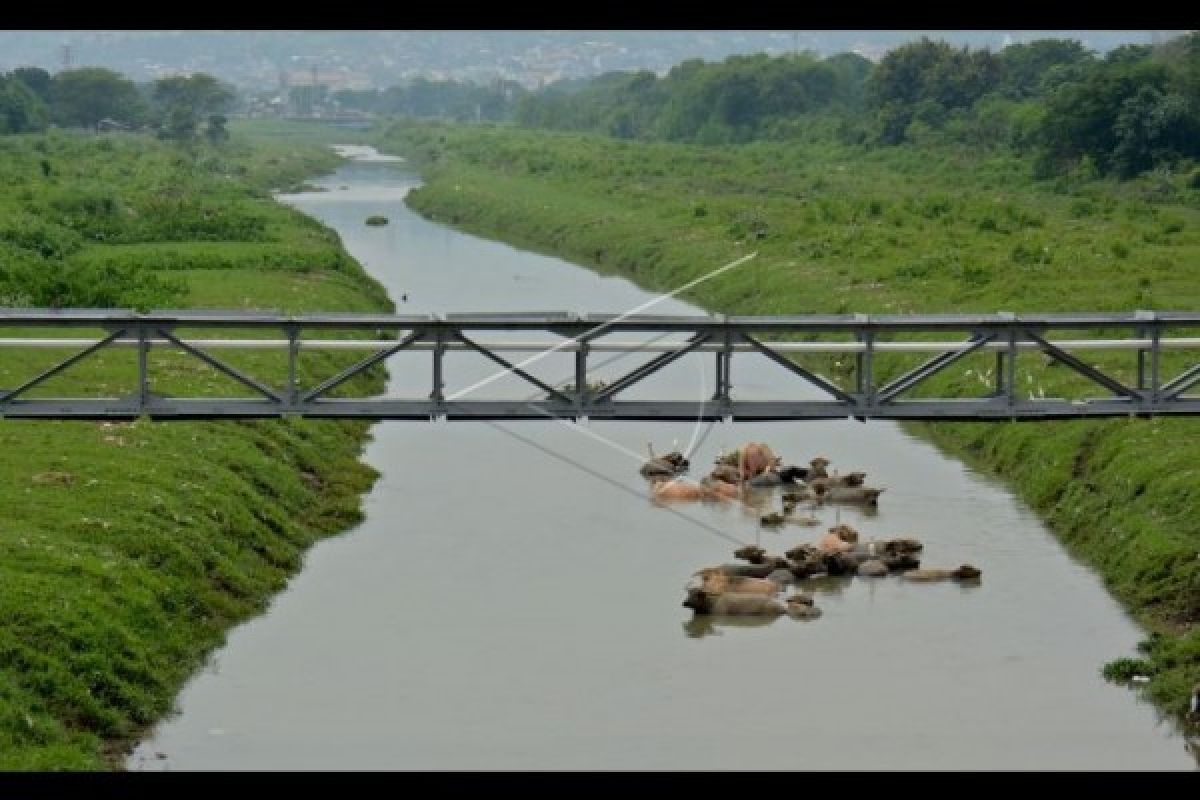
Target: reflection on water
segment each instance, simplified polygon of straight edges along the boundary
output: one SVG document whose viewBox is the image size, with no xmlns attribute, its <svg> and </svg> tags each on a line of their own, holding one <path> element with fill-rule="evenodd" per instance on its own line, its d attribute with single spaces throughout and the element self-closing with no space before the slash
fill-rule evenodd
<svg viewBox="0 0 1200 800">
<path fill-rule="evenodd" d="M 163 723 L 129 760 L 131 769 L 862 769 L 864 750 L 872 752 L 871 769 L 1177 769 L 1193 765 L 1176 731 L 1156 724 L 1154 711 L 1099 677 L 1099 665 L 1134 650 L 1143 634 L 1028 511 L 997 486 L 890 424 L 845 421 L 717 424 L 594 422 L 589 425 L 528 422 L 379 423 L 364 458 L 383 475 L 364 501 L 365 521 L 350 533 L 321 542 L 267 614 L 230 632 L 218 673 L 203 672 L 180 694 L 180 716 Z M 285 198 L 338 231 L 349 250 L 409 313 L 552 310 L 620 313 L 650 299 L 628 282 L 455 232 L 412 215 L 402 198 L 418 181 L 388 164 L 351 163 L 320 183 L 337 189 Z M 682 586 L 697 568 L 730 561 L 734 548 L 756 541 L 776 553 L 816 540 L 838 520 L 871 539 L 911 536 L 926 544 L 922 560 L 937 565 L 975 564 L 987 575 L 981 587 L 907 585 L 897 579 L 811 578 L 799 584 L 824 612 L 818 620 L 698 619 L 682 605 Z M 698 476 L 722 453 L 746 441 L 768 442 L 789 464 L 827 455 L 842 472 L 858 469 L 888 488 L 877 510 L 826 506 L 815 511 L 822 525 L 766 530 L 758 519 L 780 505 L 768 491 L 750 509 L 734 503 L 655 507 L 638 472 L 649 440 L 664 450 L 674 440 L 700 443 L 690 457 Z M 713 360 L 694 353 L 630 389 L 631 400 L 667 390 L 689 397 L 711 397 Z M 733 368 L 735 391 L 779 396 L 797 378 L 761 356 L 737 354 Z M 797 675 L 823 690 L 805 698 L 805 713 L 823 721 L 819 729 L 797 730 L 793 705 L 775 702 L 746 715 L 745 686 L 780 693 L 796 685 Z M 389 394 L 428 393 L 429 355 L 404 353 L 389 361 Z M 496 365 L 477 355 L 447 356 L 447 393 L 493 374 Z M 572 380 L 572 355 L 557 353 L 529 368 L 545 384 Z M 588 377 L 611 382 L 641 360 L 630 357 Z M 527 398 L 531 387 L 515 378 L 486 388 Z M 674 299 L 653 309 L 657 313 L 700 313 Z M 371 213 L 387 216 L 392 224 L 374 228 L 361 224 Z"/>
<path fill-rule="evenodd" d="M 755 616 L 712 614 L 697 614 L 682 624 L 687 638 L 702 638 L 706 636 L 723 634 L 722 628 L 760 628 L 782 619 L 785 624 L 789 622 L 796 623 L 785 615 L 777 616 Z"/>
</svg>

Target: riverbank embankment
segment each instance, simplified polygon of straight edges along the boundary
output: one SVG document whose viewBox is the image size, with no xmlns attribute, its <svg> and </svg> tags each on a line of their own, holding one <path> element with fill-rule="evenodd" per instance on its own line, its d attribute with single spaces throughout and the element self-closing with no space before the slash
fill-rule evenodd
<svg viewBox="0 0 1200 800">
<path fill-rule="evenodd" d="M 345 530 L 361 518 L 360 499 L 376 474 L 358 460 L 370 430 L 366 423 L 334 421 L 70 422 L 5 420 L 0 426 L 0 658 L 0 770 L 119 769 L 131 743 L 172 709 L 175 696 L 233 625 L 261 612 L 302 564 L 306 549 L 318 538 Z M 340 161 L 328 148 L 308 143 L 235 140 L 226 144 L 181 146 L 134 134 L 56 133 L 0 137 L 0 177 L 9 189 L 0 200 L 0 291 L 7 306 L 184 307 L 367 311 L 392 310 L 385 293 L 343 249 L 334 232 L 274 200 L 270 191 L 331 170 Z M 129 390 L 136 367 L 131 352 L 104 352 L 85 359 L 35 390 L 34 397 L 66 392 L 113 396 Z M 152 390 L 231 396 L 242 388 L 185 354 L 154 351 L 151 357 Z M 4 386 L 16 386 L 70 352 L 6 350 L 0 373 Z M 287 375 L 279 354 L 247 351 L 226 360 L 270 381 Z M 346 356 L 316 353 L 300 359 L 301 381 L 320 381 L 347 363 Z M 384 383 L 379 369 L 355 382 L 352 391 L 379 390 Z"/>
</svg>

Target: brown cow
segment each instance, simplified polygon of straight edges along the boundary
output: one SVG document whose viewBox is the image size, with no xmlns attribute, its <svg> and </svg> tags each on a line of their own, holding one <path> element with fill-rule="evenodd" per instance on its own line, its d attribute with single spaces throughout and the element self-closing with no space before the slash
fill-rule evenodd
<svg viewBox="0 0 1200 800">
<path fill-rule="evenodd" d="M 741 494 L 741 489 L 735 484 L 710 476 L 705 478 L 701 481 L 701 485 L 720 499 L 735 500 L 740 498 Z"/>
<path fill-rule="evenodd" d="M 807 476 L 805 480 L 811 482 L 816 479 L 828 477 L 826 467 L 832 462 L 823 456 L 819 456 L 810 460 L 810 468 Z"/>
<path fill-rule="evenodd" d="M 902 577 L 906 580 L 922 582 L 942 581 L 944 580 L 969 581 L 977 579 L 981 576 L 981 570 L 965 564 L 954 570 L 938 569 L 916 569 L 903 573 Z"/>
<path fill-rule="evenodd" d="M 754 615 L 778 616 L 788 612 L 789 608 L 773 597 L 762 594 L 746 593 L 726 593 L 715 595 L 699 590 L 690 589 L 682 606 L 693 609 L 698 614 Z"/>
<path fill-rule="evenodd" d="M 774 454 L 770 447 L 763 443 L 751 442 L 739 449 L 739 458 L 738 465 L 745 481 L 779 466 L 781 459 Z"/>
<path fill-rule="evenodd" d="M 875 507 L 878 503 L 878 496 L 887 489 L 881 488 L 855 487 L 833 487 L 820 494 L 821 502 L 850 503 Z"/>
<path fill-rule="evenodd" d="M 817 547 L 826 553 L 835 552 L 848 552 L 853 550 L 859 537 L 858 532 L 846 525 L 838 525 L 829 529 L 829 532 L 818 542 Z"/>
<path fill-rule="evenodd" d="M 766 553 L 765 549 L 757 545 L 746 545 L 734 551 L 734 557 L 748 561 L 753 564 L 763 563 Z"/>
<path fill-rule="evenodd" d="M 822 493 L 831 488 L 844 488 L 863 487 L 865 480 L 866 472 L 852 472 L 845 475 L 836 475 L 812 479 L 807 483 L 816 493 Z"/>
<path fill-rule="evenodd" d="M 690 481 L 681 479 L 665 479 L 660 476 L 653 476 L 651 480 L 651 488 L 652 498 L 656 503 L 707 501 L 715 501 L 725 499 L 711 488 Z"/>
<path fill-rule="evenodd" d="M 767 579 L 728 575 L 719 568 L 705 568 L 694 573 L 694 577 L 699 579 L 699 586 L 694 582 L 689 584 L 688 588 L 698 588 L 708 594 L 743 593 L 775 595 L 779 590 L 779 585 Z"/>
<path fill-rule="evenodd" d="M 741 472 L 736 465 L 719 465 L 712 470 L 709 476 L 712 479 L 735 485 L 741 482 L 742 478 Z"/>
</svg>

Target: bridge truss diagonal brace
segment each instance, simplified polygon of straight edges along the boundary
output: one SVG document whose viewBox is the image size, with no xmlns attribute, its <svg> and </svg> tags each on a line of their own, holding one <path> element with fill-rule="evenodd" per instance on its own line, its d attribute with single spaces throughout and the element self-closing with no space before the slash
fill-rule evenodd
<svg viewBox="0 0 1200 800">
<path fill-rule="evenodd" d="M 379 351 L 347 368 L 341 372 L 311 389 L 300 397 L 300 403 L 306 403 L 315 399 L 396 353 L 408 347 L 412 344 L 427 337 L 427 333 L 423 331 L 414 331 L 394 345 Z"/>
<path fill-rule="evenodd" d="M 821 376 L 808 370 L 791 360 L 777 353 L 761 342 L 744 333 L 736 333 L 739 339 L 751 345 L 755 350 L 781 366 L 798 375 L 819 388 L 833 395 L 843 402 L 856 407 L 858 402 L 854 396 Z"/>
<path fill-rule="evenodd" d="M 473 350 L 488 358 L 529 383 L 537 387 L 551 396 L 565 403 L 573 403 L 572 399 L 562 392 L 536 378 L 505 359 L 470 339 L 457 330 L 452 335 Z"/>
<path fill-rule="evenodd" d="M 284 403 L 282 395 L 263 383 L 212 356 L 208 353 L 185 342 L 176 337 L 166 330 L 159 328 L 156 332 L 178 347 L 222 373 L 265 396 L 276 403 Z"/>
<path fill-rule="evenodd" d="M 97 351 L 107 346 L 126 333 L 127 328 L 119 328 L 99 341 L 59 363 L 49 368 L 33 378 L 13 389 L 0 393 L 0 403 L 5 402 L 55 376 Z"/>
<path fill-rule="evenodd" d="M 1200 363 L 1194 365 L 1161 387 L 1159 397 L 1164 400 L 1175 400 L 1187 390 L 1200 381 Z"/>
<path fill-rule="evenodd" d="M 593 402 L 602 403 L 612 399 L 615 395 L 652 374 L 660 370 L 709 341 L 713 336 L 706 332 L 696 334 L 689 338 L 686 345 L 678 350 L 664 353 L 623 376 L 594 395 Z"/>
<path fill-rule="evenodd" d="M 885 403 L 968 355 L 976 351 L 996 338 L 996 333 L 984 334 L 978 333 L 966 342 L 966 346 L 958 350 L 945 351 L 890 382 L 878 390 L 876 397 L 877 403 Z"/>
<path fill-rule="evenodd" d="M 1142 400 L 1142 394 L 1122 384 L 1113 378 L 1097 370 L 1052 344 L 1030 330 L 1024 330 L 1024 334 L 1048 355 L 1082 375 L 1105 387 L 1114 393 L 1135 400 Z"/>
</svg>

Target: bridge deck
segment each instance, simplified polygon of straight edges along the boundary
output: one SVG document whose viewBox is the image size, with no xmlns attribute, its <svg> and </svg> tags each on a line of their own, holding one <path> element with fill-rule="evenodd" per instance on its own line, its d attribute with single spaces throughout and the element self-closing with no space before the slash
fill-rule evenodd
<svg viewBox="0 0 1200 800">
<path fill-rule="evenodd" d="M 65 309 L 0 310 L 0 353 L 28 347 L 84 348 L 14 387 L 0 390 L 0 416 L 31 419 L 130 419 L 145 416 L 161 420 L 284 417 L 391 419 L 539 419 L 712 420 L 899 419 L 1020 420 L 1200 414 L 1200 398 L 1187 394 L 1200 380 L 1200 362 L 1164 381 L 1160 363 L 1162 351 L 1200 348 L 1200 337 L 1179 335 L 1200 327 L 1200 312 L 1093 312 L 1053 314 L 831 315 L 756 317 L 582 314 L 541 312 L 423 315 L 339 314 L 285 315 L 253 311 L 173 310 L 142 314 L 125 310 Z M 121 397 L 31 398 L 29 391 L 98 351 L 121 347 L 138 349 L 138 385 Z M 257 393 L 249 398 L 167 397 L 151 391 L 151 349 L 174 348 L 198 359 Z M 327 393 L 394 355 L 404 351 L 430 354 L 430 388 L 427 398 L 329 398 Z M 691 352 L 715 356 L 716 392 L 703 401 L 621 399 L 622 392 Z M 444 362 L 448 353 L 473 350 L 541 391 L 541 398 L 530 402 L 473 397 L 491 378 L 454 394 L 445 392 Z M 1019 397 L 1014 372 L 1017 355 L 1034 349 L 1108 391 L 1108 396 L 1077 400 Z M 730 363 L 738 353 L 758 353 L 825 394 L 821 397 L 765 401 L 735 398 Z M 903 398 L 904 393 L 961 359 L 979 351 L 995 354 L 994 384 L 987 397 Z M 274 387 L 219 360 L 211 351 L 229 347 L 280 348 L 289 353 L 286 384 Z M 316 387 L 301 387 L 295 363 L 302 349 L 371 349 L 371 354 Z M 608 385 L 589 385 L 589 354 L 602 351 L 658 354 Z M 1137 382 L 1131 386 L 1071 354 L 1076 350 L 1134 350 L 1137 357 Z M 852 388 L 801 366 L 789 353 L 845 352 L 854 355 Z M 572 354 L 576 381 L 568 387 L 549 386 L 522 369 L 550 350 Z M 878 355 L 891 352 L 936 352 L 936 356 L 881 385 L 875 379 Z M 282 334 L 282 338 L 254 339 L 186 338 L 186 329 L 225 329 Z M 552 343 L 484 340 L 480 332 L 536 331 L 561 337 Z M 620 333 L 673 333 L 686 335 L 686 341 L 649 343 L 605 338 Z M 312 333 L 372 332 L 376 339 L 312 339 Z M 6 328 L 55 328 L 39 338 L 3 336 Z M 99 340 L 59 334 L 63 329 L 101 330 Z M 956 341 L 901 340 L 904 335 L 964 336 Z M 1092 338 L 1050 339 L 1053 331 L 1093 333 Z M 534 352 L 514 365 L 498 355 L 503 352 Z"/>
</svg>

